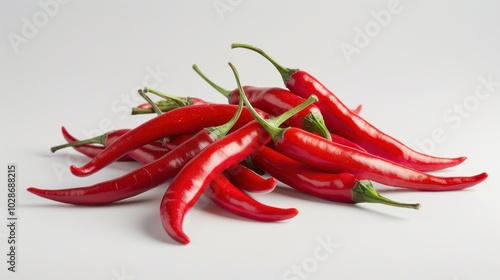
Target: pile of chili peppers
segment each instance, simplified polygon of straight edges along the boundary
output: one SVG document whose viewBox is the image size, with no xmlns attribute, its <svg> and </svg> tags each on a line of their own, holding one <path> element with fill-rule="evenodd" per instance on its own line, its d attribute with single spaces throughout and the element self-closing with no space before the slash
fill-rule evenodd
<svg viewBox="0 0 500 280">
<path fill-rule="evenodd" d="M 299 191 L 328 200 L 343 203 L 381 203 L 393 206 L 419 209 L 419 204 L 400 203 L 381 196 L 373 186 L 372 181 L 388 186 L 425 191 L 445 191 L 458 190 L 474 186 L 488 178 L 486 173 L 468 177 L 440 177 L 427 173 L 459 165 L 466 157 L 442 158 L 417 152 L 375 127 L 359 115 L 360 108 L 350 109 L 340 101 L 338 97 L 313 76 L 305 71 L 283 67 L 260 49 L 246 44 L 233 44 L 231 48 L 244 48 L 257 52 L 272 63 L 282 76 L 286 89 L 278 87 L 269 88 L 241 86 L 237 69 L 229 62 L 238 86 L 235 90 L 226 90 L 210 81 L 195 64 L 192 68 L 214 88 L 228 98 L 228 104 L 215 104 L 193 97 L 170 96 L 146 87 L 138 92 L 149 102 L 134 107 L 132 114 L 157 113 L 157 116 L 132 129 L 115 130 L 91 139 L 77 140 L 63 127 L 61 132 L 68 143 L 51 148 L 53 152 L 69 146 L 92 159 L 81 167 L 69 166 L 75 176 L 88 176 L 116 161 L 137 161 L 144 165 L 123 176 L 89 186 L 61 189 L 27 188 L 30 193 L 55 201 L 77 205 L 104 205 L 135 196 L 171 180 L 160 203 L 160 216 L 164 229 L 171 238 L 186 245 L 190 240 L 183 230 L 183 219 L 203 193 L 219 206 L 244 217 L 262 221 L 279 221 L 292 218 L 299 213 L 296 208 L 280 208 L 260 203 L 248 193 L 270 193 L 279 182 Z M 163 100 L 154 103 L 146 93 L 158 94 Z"/>
</svg>

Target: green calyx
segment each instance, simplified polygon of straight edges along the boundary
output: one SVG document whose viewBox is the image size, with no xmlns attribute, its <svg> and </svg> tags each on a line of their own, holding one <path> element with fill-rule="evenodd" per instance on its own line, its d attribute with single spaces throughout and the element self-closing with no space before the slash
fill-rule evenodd
<svg viewBox="0 0 500 280">
<path fill-rule="evenodd" d="M 161 109 L 154 103 L 154 101 L 149 98 L 150 97 L 146 95 L 147 91 L 148 93 L 147 88 L 144 88 L 144 90 L 138 90 L 138 92 L 141 96 L 142 97 L 150 104 L 152 109 L 157 115 L 161 115 L 162 113 Z"/>
<path fill-rule="evenodd" d="M 295 114 L 308 106 L 318 100 L 316 96 L 312 95 L 302 103 L 278 116 L 267 120 L 263 119 L 259 114 L 253 107 L 248 100 L 245 93 L 240 81 L 238 72 L 232 63 L 229 63 L 235 77 L 237 84 L 240 96 L 240 102 L 242 101 L 248 109 L 252 115 L 264 128 L 271 136 L 275 143 L 282 135 L 287 128 L 280 128 L 279 126 L 288 119 Z"/>
<path fill-rule="evenodd" d="M 320 112 L 316 113 L 312 112 L 302 119 L 302 128 L 310 132 L 317 132 L 323 137 L 329 140 L 331 140 L 331 136 L 330 132 L 326 126 L 323 117 Z"/>
<path fill-rule="evenodd" d="M 238 43 L 233 43 L 231 46 L 232 49 L 237 48 L 243 48 L 248 49 L 254 51 L 258 53 L 268 60 L 268 61 L 272 63 L 279 72 L 282 77 L 283 81 L 286 83 L 290 80 L 291 76 L 292 75 L 298 70 L 296 69 L 286 68 L 279 64 L 271 57 L 261 49 L 251 45 Z"/>
<path fill-rule="evenodd" d="M 144 98 L 151 107 L 149 108 L 133 107 L 131 113 L 133 115 L 144 114 L 148 114 L 155 113 L 159 115 L 164 112 L 165 112 L 181 107 L 188 106 L 193 104 L 192 98 L 188 97 L 182 97 L 171 95 L 166 94 L 154 89 L 146 87 L 137 91 Z M 149 92 L 164 99 L 157 102 L 154 102 L 145 94 Z"/>
<path fill-rule="evenodd" d="M 237 121 L 239 118 L 243 109 L 244 105 L 243 100 L 239 100 L 238 108 L 234 116 L 226 123 L 219 126 L 212 127 L 208 128 L 206 128 L 212 135 L 215 139 L 219 139 L 225 136 L 231 129 Z"/>
<path fill-rule="evenodd" d="M 161 98 L 165 99 L 166 100 L 170 100 L 176 103 L 181 107 L 185 106 L 192 105 L 192 103 L 191 98 L 187 97 L 182 97 L 171 95 L 166 94 L 154 89 L 148 87 L 144 87 L 143 92 L 145 93 L 149 92 L 154 94 Z"/>
<path fill-rule="evenodd" d="M 391 206 L 406 208 L 419 209 L 421 204 L 410 204 L 397 202 L 389 199 L 379 194 L 373 186 L 371 182 L 367 180 L 361 180 L 356 182 L 356 185 L 352 189 L 352 198 L 355 203 L 379 203 Z"/>
<path fill-rule="evenodd" d="M 50 149 L 52 153 L 56 152 L 56 151 L 64 148 L 71 147 L 86 145 L 91 144 L 99 144 L 104 146 L 108 133 L 106 133 L 92 138 L 71 142 L 64 144 L 52 147 Z"/>
</svg>

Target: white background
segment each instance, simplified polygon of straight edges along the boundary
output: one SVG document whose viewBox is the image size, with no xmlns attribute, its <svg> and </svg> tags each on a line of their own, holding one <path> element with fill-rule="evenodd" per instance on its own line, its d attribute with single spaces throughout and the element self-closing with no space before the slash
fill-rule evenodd
<svg viewBox="0 0 500 280">
<path fill-rule="evenodd" d="M 69 1 L 65 3 L 42 1 L 2 1 L 0 34 L 1 150 L 1 166 L 6 174 L 7 163 L 16 163 L 18 170 L 18 230 L 17 273 L 7 272 L 7 227 L 0 227 L 1 279 L 327 279 L 432 279 L 439 280 L 498 279 L 500 194 L 500 181 L 498 175 L 500 82 L 500 6 L 497 1 L 392 1 L 249 1 L 224 0 L 186 1 Z M 135 93 L 145 82 L 171 94 L 200 97 L 213 102 L 226 102 L 223 97 L 206 85 L 190 68 L 196 62 L 204 72 L 223 87 L 231 89 L 236 86 L 227 62 L 231 61 L 238 67 L 243 83 L 261 86 L 283 86 L 280 77 L 269 63 L 250 51 L 229 49 L 232 42 L 248 43 L 261 47 L 285 66 L 306 70 L 319 78 L 349 106 L 364 105 L 361 115 L 378 127 L 416 149 L 441 156 L 467 156 L 468 160 L 458 167 L 435 173 L 444 176 L 471 175 L 486 171 L 490 176 L 485 182 L 468 190 L 443 193 L 404 191 L 376 185 L 387 197 L 404 202 L 420 202 L 423 208 L 419 211 L 376 205 L 347 205 L 329 202 L 282 188 L 274 193 L 254 196 L 261 201 L 276 206 L 299 208 L 300 215 L 283 223 L 262 223 L 240 218 L 219 208 L 206 200 L 191 211 L 185 229 L 192 241 L 187 247 L 173 243 L 163 230 L 159 218 L 159 202 L 166 186 L 108 207 L 74 207 L 42 199 L 25 191 L 30 186 L 53 189 L 92 184 L 119 176 L 139 166 L 132 163 L 116 163 L 92 176 L 77 179 L 67 170 L 69 164 L 82 165 L 88 159 L 68 149 L 52 155 L 48 148 L 64 142 L 59 130 L 62 125 L 78 137 L 83 138 L 111 129 L 134 127 L 153 116 L 128 116 L 128 109 L 139 101 Z M 1 209 L 6 224 L 6 175 L 2 174 Z M 383 10 L 392 12 L 382 25 L 374 19 Z M 344 55 L 341 45 L 357 48 L 356 53 Z M 488 92 L 479 77 L 496 83 Z M 362 42 L 360 35 L 368 26 L 371 38 Z M 328 251 L 320 246 L 326 242 L 334 243 Z M 57 3 L 45 11 L 42 3 Z M 432 147 L 429 141 L 433 134 L 438 136 Z M 323 254 L 320 261 L 315 254 L 319 249 Z M 478 87 L 482 94 L 479 98 L 474 94 Z M 299 268 L 303 274 L 293 274 Z"/>
</svg>

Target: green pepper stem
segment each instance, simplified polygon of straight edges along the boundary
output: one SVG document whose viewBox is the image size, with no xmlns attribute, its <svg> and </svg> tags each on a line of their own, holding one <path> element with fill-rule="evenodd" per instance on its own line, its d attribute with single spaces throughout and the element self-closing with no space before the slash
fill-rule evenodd
<svg viewBox="0 0 500 280">
<path fill-rule="evenodd" d="M 215 139 L 219 139 L 226 135 L 231 129 L 237 121 L 239 118 L 243 109 L 244 105 L 243 100 L 239 99 L 238 107 L 237 111 L 233 117 L 226 123 L 219 126 L 211 127 L 206 129 L 213 135 Z"/>
<path fill-rule="evenodd" d="M 205 75 L 202 72 L 196 64 L 195 63 L 192 67 L 195 72 L 209 84 L 216 90 L 226 97 L 227 98 L 229 98 L 230 97 L 231 91 L 228 90 L 223 88 L 216 84 L 212 81 Z"/>
<path fill-rule="evenodd" d="M 291 76 L 292 75 L 298 70 L 296 69 L 286 68 L 278 63 L 271 57 L 261 49 L 251 45 L 238 43 L 233 43 L 231 46 L 232 49 L 237 48 L 243 48 L 251 50 L 256 52 L 263 56 L 265 58 L 274 65 L 281 75 L 283 80 L 285 83 L 289 81 Z"/>
<path fill-rule="evenodd" d="M 371 182 L 367 180 L 356 181 L 356 185 L 352 189 L 352 198 L 355 203 L 364 203 L 362 202 L 371 203 L 379 203 L 397 207 L 409 208 L 416 209 L 420 209 L 420 204 L 410 204 L 397 202 L 389 199 L 379 194 L 373 186 Z"/>
<path fill-rule="evenodd" d="M 297 106 L 289 110 L 274 118 L 266 120 L 259 115 L 259 114 L 253 107 L 248 100 L 241 84 L 237 70 L 233 64 L 229 63 L 235 77 L 237 84 L 240 96 L 240 100 L 242 100 L 252 115 L 264 128 L 272 137 L 273 141 L 277 141 L 282 134 L 286 128 L 278 127 L 289 118 L 316 101 L 317 101 L 317 96 L 313 95 Z"/>
<path fill-rule="evenodd" d="M 104 133 L 104 134 L 91 138 L 67 143 L 50 148 L 51 152 L 53 153 L 57 151 L 58 150 L 69 147 L 79 146 L 91 144 L 100 144 L 104 146 L 105 144 L 108 133 Z"/>
<path fill-rule="evenodd" d="M 134 115 L 145 114 L 149 114 L 156 113 L 154 109 L 152 108 L 142 108 L 134 107 L 133 109 L 132 107 L 131 114 Z M 167 112 L 177 108 L 179 108 L 179 106 L 177 105 L 165 105 L 157 104 L 157 106 L 161 111 L 162 112 Z"/>
<path fill-rule="evenodd" d="M 161 98 L 165 99 L 166 100 L 171 100 L 179 104 L 180 107 L 191 105 L 192 102 L 191 101 L 189 97 L 185 98 L 186 97 L 181 97 L 167 94 L 159 91 L 158 90 L 147 87 L 144 87 L 143 91 L 146 92 L 150 92 L 156 95 Z"/>
<path fill-rule="evenodd" d="M 326 126 L 322 115 L 318 112 L 312 112 L 305 116 L 302 120 L 302 127 L 306 130 L 310 132 L 317 132 L 323 137 L 329 140 L 331 140 L 331 136 L 330 132 Z"/>
<path fill-rule="evenodd" d="M 147 89 L 146 87 L 144 90 L 138 90 L 138 92 L 141 96 L 142 97 L 149 103 L 154 111 L 157 115 L 161 115 L 162 113 L 161 109 L 159 109 L 157 104 L 156 104 L 146 95 Z"/>
</svg>

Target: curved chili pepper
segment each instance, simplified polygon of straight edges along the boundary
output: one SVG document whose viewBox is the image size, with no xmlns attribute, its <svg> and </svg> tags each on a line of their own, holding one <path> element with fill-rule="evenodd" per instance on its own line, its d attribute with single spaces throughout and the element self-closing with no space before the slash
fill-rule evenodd
<svg viewBox="0 0 500 280">
<path fill-rule="evenodd" d="M 338 98 L 313 76 L 306 72 L 298 69 L 285 68 L 276 62 L 262 50 L 252 46 L 244 44 L 232 44 L 232 48 L 244 48 L 252 50 L 260 54 L 270 61 L 279 71 L 287 88 L 291 91 L 300 96 L 305 98 L 313 94 L 319 98 L 318 106 L 323 114 L 327 126 L 331 131 L 357 143 L 371 153 L 377 155 L 406 166 L 422 171 L 432 171 L 446 168 L 458 165 L 464 161 L 467 157 L 448 158 L 436 157 L 418 152 L 410 148 L 377 128 L 358 115 L 354 113 L 341 102 Z"/>
<path fill-rule="evenodd" d="M 220 126 L 202 129 L 189 140 L 181 144 L 175 149 L 169 152 L 159 159 L 135 170 L 119 178 L 99 183 L 91 186 L 56 190 L 47 190 L 30 187 L 28 191 L 45 198 L 65 203 L 80 205 L 98 205 L 107 204 L 139 194 L 159 185 L 169 179 L 175 176 L 187 162 L 211 143 L 228 133 L 229 131 L 239 119 L 241 110 L 237 110 L 230 121 Z M 118 142 L 114 142 L 107 147 L 109 147 Z"/>
<path fill-rule="evenodd" d="M 92 158 L 94 157 L 101 152 L 105 148 L 104 146 L 100 146 L 89 144 L 84 144 L 80 145 L 72 146 L 75 150 L 88 157 Z M 68 143 L 80 141 L 80 140 L 71 135 L 66 129 L 65 127 L 61 127 L 62 134 L 64 138 Z M 134 161 L 136 160 L 127 155 L 124 156 L 117 160 L 120 161 Z"/>
<path fill-rule="evenodd" d="M 279 115 L 300 104 L 306 100 L 285 89 L 275 87 L 273 88 L 268 88 L 248 86 L 244 86 L 245 93 L 250 102 L 254 107 L 262 110 L 271 115 Z M 318 107 L 312 104 L 305 109 L 293 116 L 285 122 L 285 125 L 303 128 L 313 132 L 317 132 L 322 136 L 330 140 L 330 133 L 326 127 L 322 117 L 321 112 Z M 222 94 L 228 99 L 230 104 L 238 104 L 239 100 L 239 93 L 238 89 L 231 91 L 222 88 L 214 83 L 203 74 L 197 65 L 193 65 L 193 69 L 208 83 L 215 89 Z"/>
<path fill-rule="evenodd" d="M 469 177 L 441 177 L 435 176 L 392 162 L 380 157 L 331 142 L 320 141 L 321 137 L 296 129 L 290 128 L 283 132 L 281 138 L 276 145 L 277 150 L 299 161 L 324 171 L 331 172 L 340 171 L 349 172 L 362 177 L 384 184 L 392 186 L 421 190 L 434 191 L 457 190 L 473 186 L 481 182 L 487 178 L 487 174 L 483 173 Z"/>
<path fill-rule="evenodd" d="M 221 125 L 229 120 L 235 113 L 237 109 L 237 105 L 215 104 L 205 104 L 201 105 L 181 107 L 165 113 L 150 120 L 142 124 L 126 133 L 117 141 L 108 146 L 99 154 L 82 167 L 70 166 L 71 172 L 77 176 L 87 176 L 101 169 L 129 152 L 149 143 L 169 136 L 188 133 L 195 133 L 206 127 Z M 240 117 L 234 126 L 234 130 L 254 119 L 247 110 L 243 110 Z"/>
<path fill-rule="evenodd" d="M 66 129 L 62 126 L 62 134 L 69 143 L 57 146 L 51 148 L 51 151 L 54 152 L 60 149 L 68 147 L 72 147 L 78 151 L 92 158 L 104 150 L 105 147 L 114 142 L 124 134 L 131 130 L 129 129 L 122 129 L 109 132 L 96 137 L 83 140 L 79 140 L 69 134 Z M 145 145 L 127 153 L 118 160 L 134 160 L 145 164 L 160 158 L 169 150 L 163 148 L 159 142 L 152 142 L 152 143 Z M 87 145 L 90 143 L 94 143 L 103 145 L 103 147 Z"/>
<path fill-rule="evenodd" d="M 272 177 L 268 178 L 263 178 L 257 174 L 252 170 L 245 166 L 240 164 L 236 164 L 226 169 L 225 173 L 231 183 L 235 185 L 240 189 L 250 192 L 257 193 L 269 193 L 274 190 L 277 184 L 276 179 Z"/>
<path fill-rule="evenodd" d="M 163 226 L 169 236 L 180 243 L 187 244 L 190 240 L 183 230 L 183 221 L 186 214 L 196 202 L 207 186 L 215 177 L 229 167 L 236 163 L 240 162 L 267 143 L 271 138 L 264 128 L 256 121 L 252 121 L 244 126 L 219 140 L 209 145 L 185 165 L 170 184 L 162 199 L 160 206 L 160 213 Z M 306 99 L 308 100 L 292 110 L 273 119 L 272 123 L 279 125 L 291 115 L 302 109 L 312 102 L 315 99 Z M 232 64 L 230 65 L 236 77 L 241 94 L 245 95 L 244 90 L 241 88 L 236 70 Z"/>
<path fill-rule="evenodd" d="M 160 212 L 163 226 L 167 233 L 175 240 L 181 243 L 185 244 L 189 243 L 189 237 L 183 232 L 182 225 L 186 213 L 194 205 L 205 189 L 208 184 L 219 174 L 229 167 L 243 160 L 259 148 L 270 140 L 270 135 L 255 121 L 253 121 L 207 147 L 185 165 L 170 184 L 162 199 L 160 207 Z"/>
<path fill-rule="evenodd" d="M 378 182 L 390 186 L 429 191 L 444 191 L 464 189 L 475 185 L 483 181 L 487 178 L 487 173 L 483 173 L 469 177 L 441 177 L 430 175 L 385 159 L 362 151 L 327 140 L 319 136 L 297 128 L 292 127 L 286 128 L 280 128 L 265 120 L 255 112 L 248 101 L 244 100 L 245 104 L 259 122 L 271 135 L 276 150 L 293 159 L 321 171 L 334 173 L 341 172 L 346 172 L 351 173 L 359 177 Z"/>
<path fill-rule="evenodd" d="M 263 147 L 252 155 L 253 162 L 260 168 L 264 170 L 277 179 L 295 189 L 327 200 L 346 203 L 361 203 L 365 202 L 376 203 L 380 203 L 393 206 L 418 209 L 420 204 L 408 204 L 396 202 L 379 195 L 369 180 L 360 180 L 350 173 L 332 173 L 320 172 L 288 157 L 268 147 Z"/>
<path fill-rule="evenodd" d="M 185 163 L 210 143 L 214 141 L 211 135 L 206 130 L 202 130 L 192 138 L 194 140 L 185 142 L 161 158 L 137 169 L 121 177 L 89 186 L 73 188 L 53 190 L 41 189 L 31 187 L 26 190 L 42 197 L 60 202 L 78 205 L 102 205 L 111 203 L 137 195 L 153 188 L 175 176 Z"/>
<path fill-rule="evenodd" d="M 218 174 L 213 180 L 205 191 L 204 193 L 214 202 L 221 207 L 241 216 L 255 220 L 271 222 L 274 221 L 279 221 L 289 219 L 294 217 L 298 214 L 298 210 L 294 208 L 280 208 L 266 205 L 259 202 L 250 197 L 235 186 L 222 174 Z"/>
<path fill-rule="evenodd" d="M 239 188 L 246 191 L 256 193 L 268 193 L 275 189 L 277 183 L 275 178 L 263 178 L 257 174 L 252 170 L 245 166 L 240 164 L 235 164 L 227 169 L 225 172 L 232 184 L 234 184 Z M 181 135 L 177 135 L 165 142 L 165 146 L 170 150 L 175 149 L 179 145 L 185 141 L 189 140 L 192 136 L 188 134 L 183 134 Z"/>
</svg>

